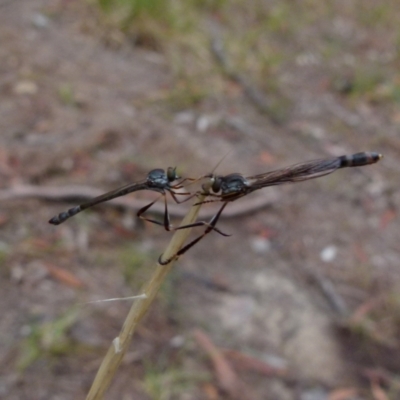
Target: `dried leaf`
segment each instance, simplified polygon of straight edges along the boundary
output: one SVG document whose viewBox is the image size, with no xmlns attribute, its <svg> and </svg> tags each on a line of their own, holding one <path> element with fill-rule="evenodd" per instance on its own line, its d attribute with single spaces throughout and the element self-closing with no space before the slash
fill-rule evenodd
<svg viewBox="0 0 400 400">
<path fill-rule="evenodd" d="M 209 337 L 202 330 L 196 329 L 193 334 L 195 338 L 198 343 L 206 352 L 210 357 L 214 366 L 216 372 L 217 378 L 221 388 L 231 395 L 234 395 L 237 391 L 238 378 L 237 376 L 218 348 L 214 345 Z"/>
<path fill-rule="evenodd" d="M 383 390 L 379 385 L 378 382 L 373 380 L 371 383 L 371 388 L 372 394 L 375 400 L 389 400 L 389 398 Z"/>
<path fill-rule="evenodd" d="M 288 372 L 287 368 L 283 367 L 273 366 L 264 361 L 262 361 L 256 358 L 238 351 L 229 349 L 225 349 L 224 352 L 225 356 L 229 358 L 235 365 L 238 369 L 247 370 L 253 371 L 268 376 L 286 376 Z"/>
<path fill-rule="evenodd" d="M 242 400 L 245 398 L 248 400 L 255 398 L 255 397 L 251 392 L 250 388 L 247 388 L 239 378 L 225 358 L 220 350 L 213 344 L 211 340 L 203 331 L 197 329 L 192 333 L 198 343 L 207 353 L 210 357 L 214 367 L 220 388 L 226 392 L 233 399 Z"/>
<path fill-rule="evenodd" d="M 70 272 L 62 268 L 49 263 L 45 263 L 44 265 L 48 271 L 51 276 L 55 279 L 69 286 L 76 288 L 81 288 L 85 286 L 84 282 L 82 281 Z"/>
<path fill-rule="evenodd" d="M 394 220 L 395 220 L 397 216 L 397 212 L 393 209 L 387 209 L 382 215 L 380 219 L 380 223 L 379 225 L 381 230 L 382 230 L 386 229 L 389 224 Z"/>
<path fill-rule="evenodd" d="M 333 390 L 330 394 L 329 393 L 328 400 L 351 400 L 358 394 L 358 390 L 355 388 L 341 388 Z"/>
</svg>

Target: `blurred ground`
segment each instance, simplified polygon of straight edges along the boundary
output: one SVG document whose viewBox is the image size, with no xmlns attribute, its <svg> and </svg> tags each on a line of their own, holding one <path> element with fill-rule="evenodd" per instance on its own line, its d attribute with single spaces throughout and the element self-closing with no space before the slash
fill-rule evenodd
<svg viewBox="0 0 400 400">
<path fill-rule="evenodd" d="M 394 1 L 374 10 L 380 18 L 371 19 L 367 5 L 357 14 L 357 2 L 336 2 L 329 15 L 324 14 L 277 43 L 278 32 L 273 34 L 274 45 L 281 48 L 285 60 L 265 78 L 273 82 L 286 99 L 279 105 L 286 110 L 275 117 L 258 111 L 239 84 L 223 74 L 217 64 L 212 72 L 220 90 L 208 88 L 200 99 L 176 100 L 176 89 L 182 83 L 162 52 L 119 37 L 119 46 L 109 45 L 114 31 L 105 35 L 96 9 L 74 1 L 20 0 L 0 3 L 0 177 L 3 190 L 21 184 L 59 187 L 72 184 L 88 185 L 107 190 L 144 177 L 150 169 L 177 165 L 181 174 L 193 176 L 208 172 L 229 151 L 218 172 L 254 174 L 306 160 L 369 150 L 383 153 L 385 158 L 375 166 L 340 171 L 318 180 L 266 190 L 273 192 L 277 201 L 254 214 L 221 220 L 219 228 L 233 235 L 227 239 L 212 233 L 182 257 L 136 336 L 107 397 L 111 399 L 215 399 L 224 398 L 320 400 L 369 399 L 382 400 L 399 398 L 400 235 L 398 225 L 400 151 L 398 97 L 400 86 L 398 41 L 400 32 L 392 29 L 400 8 Z M 135 295 L 171 236 L 161 228 L 136 222 L 131 212 L 102 207 L 83 214 L 56 228 L 46 223 L 49 218 L 72 204 L 27 199 L 2 201 L 0 211 L 1 312 L 0 327 L 0 397 L 10 399 L 83 399 L 111 340 L 118 334 L 130 304 L 82 305 L 94 299 Z M 236 386 L 224 388 L 207 354 L 202 335 L 207 335 L 239 377 L 242 394 L 234 394 Z M 340 312 L 332 306 L 323 288 L 330 285 L 342 305 Z M 246 78 L 257 86 L 259 76 L 248 71 Z M 274 10 L 275 2 L 265 0 L 265 6 Z M 151 198 L 145 192 L 134 197 Z"/>
</svg>

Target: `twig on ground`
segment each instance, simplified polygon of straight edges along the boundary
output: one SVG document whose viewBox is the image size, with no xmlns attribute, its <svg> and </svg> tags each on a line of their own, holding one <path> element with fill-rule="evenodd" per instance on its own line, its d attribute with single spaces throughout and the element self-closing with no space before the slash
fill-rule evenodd
<svg viewBox="0 0 400 400">
<path fill-rule="evenodd" d="M 347 317 L 349 314 L 349 310 L 344 299 L 337 291 L 334 285 L 331 280 L 319 273 L 315 272 L 310 273 L 312 272 L 308 271 L 313 278 L 316 283 L 319 287 L 322 293 L 326 298 L 334 311 L 339 314 L 340 317 Z"/>
<path fill-rule="evenodd" d="M 36 198 L 51 201 L 85 201 L 91 199 L 104 193 L 105 192 L 95 188 L 84 186 L 65 186 L 59 187 L 26 185 L 16 185 L 7 189 L 0 190 L 0 201 L 5 201 L 30 198 Z M 275 191 L 272 189 L 260 196 L 256 196 L 252 199 L 244 201 L 240 203 L 233 203 L 225 211 L 221 218 L 229 218 L 236 217 L 253 213 L 269 206 L 279 199 Z M 130 210 L 137 211 L 148 204 L 149 200 L 144 200 L 136 198 L 120 197 L 101 204 L 105 206 L 121 207 Z M 172 204 L 168 206 L 170 216 L 182 218 L 186 215 L 187 211 L 182 205 Z M 198 216 L 203 219 L 211 218 L 216 212 L 216 206 L 205 210 L 204 207 Z M 160 201 L 152 206 L 151 212 L 162 215 L 164 214 L 164 205 Z"/>
<path fill-rule="evenodd" d="M 195 329 L 193 335 L 197 342 L 208 355 L 210 358 L 214 367 L 219 387 L 233 399 L 254 399 L 255 397 L 250 388 L 245 385 L 240 379 L 222 353 L 214 344 L 205 332 L 201 331 L 200 329 Z"/>
<path fill-rule="evenodd" d="M 272 110 L 271 102 L 266 97 L 264 93 L 258 89 L 247 79 L 245 75 L 234 70 L 230 64 L 225 53 L 222 41 L 217 37 L 214 36 L 211 41 L 211 51 L 214 57 L 221 67 L 224 74 L 228 76 L 230 79 L 238 84 L 242 87 L 244 92 L 251 102 L 257 107 L 260 112 L 267 114 L 271 121 L 276 124 L 280 124 L 281 122 L 277 116 Z"/>
<path fill-rule="evenodd" d="M 268 364 L 268 361 L 263 361 L 257 358 L 236 350 L 230 349 L 223 349 L 223 353 L 228 360 L 240 371 L 250 371 L 254 372 L 270 377 L 278 376 L 279 377 L 289 377 L 289 372 L 287 366 L 283 364 L 283 358 L 282 361 L 282 365 L 280 366 Z"/>
</svg>

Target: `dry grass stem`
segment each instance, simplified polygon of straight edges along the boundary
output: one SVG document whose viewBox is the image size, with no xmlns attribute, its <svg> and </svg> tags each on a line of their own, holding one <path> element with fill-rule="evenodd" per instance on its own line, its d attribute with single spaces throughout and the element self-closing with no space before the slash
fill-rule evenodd
<svg viewBox="0 0 400 400">
<path fill-rule="evenodd" d="M 174 259 L 166 265 L 161 265 L 157 263 L 154 273 L 140 291 L 140 294 L 146 295 L 146 297 L 135 301 L 132 306 L 123 326 L 119 336 L 114 339 L 105 357 L 102 362 L 86 399 L 89 400 L 95 400 L 102 399 L 112 380 L 123 357 L 129 346 L 131 338 L 137 326 L 149 308 L 165 278 L 174 263 Z M 172 238 L 163 255 L 163 259 L 168 259 L 178 252 L 185 242 L 190 233 L 191 229 L 183 229 L 176 231 Z M 181 226 L 195 222 L 201 206 L 201 203 L 191 207 L 189 211 L 181 223 Z M 201 196 L 194 201 L 198 203 L 203 201 L 206 196 Z"/>
</svg>

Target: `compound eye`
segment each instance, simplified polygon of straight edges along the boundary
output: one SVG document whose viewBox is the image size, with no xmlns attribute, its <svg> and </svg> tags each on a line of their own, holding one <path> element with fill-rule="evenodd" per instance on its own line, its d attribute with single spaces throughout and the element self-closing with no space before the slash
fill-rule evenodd
<svg viewBox="0 0 400 400">
<path fill-rule="evenodd" d="M 214 193 L 218 193 L 220 191 L 221 187 L 221 183 L 222 183 L 220 178 L 215 176 L 214 181 L 212 185 L 212 189 Z"/>
<path fill-rule="evenodd" d="M 167 177 L 169 182 L 171 182 L 179 178 L 177 174 L 176 173 L 176 167 L 174 168 L 172 167 L 168 167 L 167 172 Z"/>
</svg>

